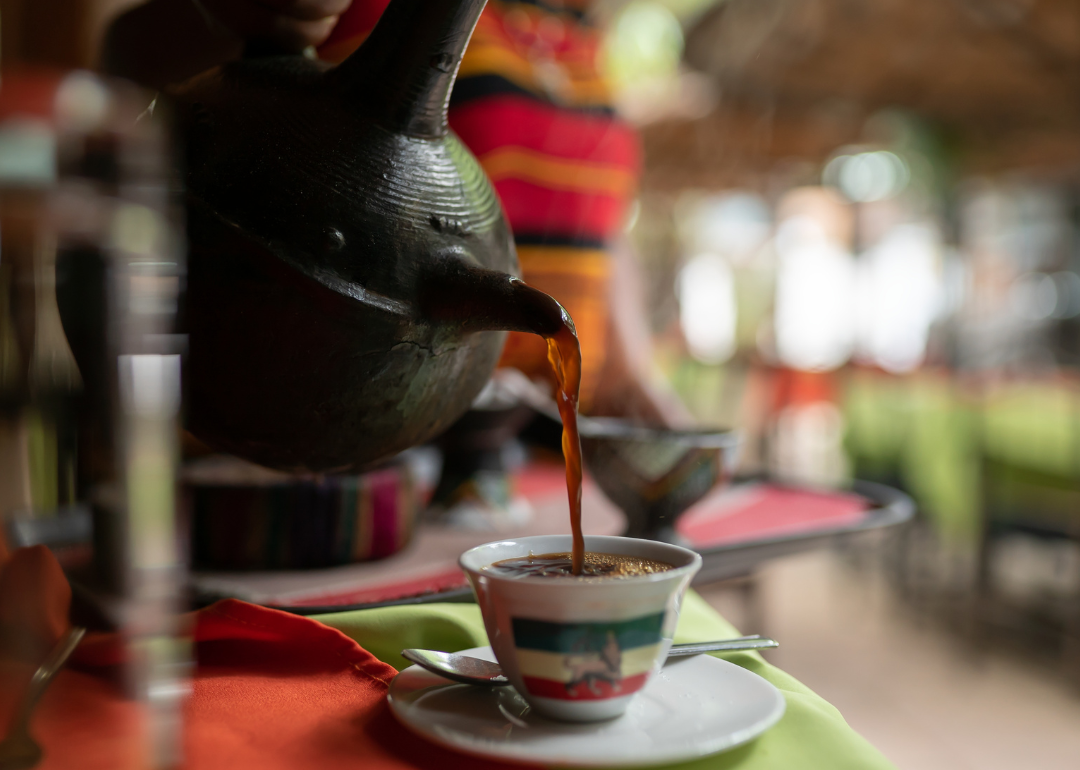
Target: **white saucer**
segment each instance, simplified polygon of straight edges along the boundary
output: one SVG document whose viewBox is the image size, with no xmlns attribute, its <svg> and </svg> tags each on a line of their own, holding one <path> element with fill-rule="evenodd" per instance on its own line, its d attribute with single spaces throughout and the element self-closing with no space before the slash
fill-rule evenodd
<svg viewBox="0 0 1080 770">
<path fill-rule="evenodd" d="M 670 660 L 632 702 L 626 714 L 612 721 L 581 724 L 556 722 L 531 713 L 527 704 L 512 687 L 483 687 L 453 683 L 414 665 L 401 672 L 392 682 L 387 698 L 394 716 L 408 729 L 442 746 L 473 755 L 515 762 L 590 767 L 657 765 L 692 759 L 729 749 L 753 739 L 775 724 L 784 713 L 785 699 L 773 685 L 757 675 L 732 663 L 705 655 Z M 463 651 L 469 655 L 494 661 L 490 646 Z"/>
</svg>

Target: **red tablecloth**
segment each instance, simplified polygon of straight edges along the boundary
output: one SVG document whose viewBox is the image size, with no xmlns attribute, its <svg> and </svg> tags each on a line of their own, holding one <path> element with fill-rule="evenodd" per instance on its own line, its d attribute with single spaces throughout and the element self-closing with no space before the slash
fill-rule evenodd
<svg viewBox="0 0 1080 770">
<path fill-rule="evenodd" d="M 396 669 L 381 662 L 341 632 L 305 618 L 228 599 L 194 614 L 193 636 L 196 665 L 191 694 L 184 706 L 184 768 L 195 770 L 342 768 L 373 770 L 493 770 L 510 766 L 463 757 L 415 738 L 394 720 L 384 698 Z M 139 705 L 125 698 L 116 682 L 117 639 L 100 635 L 88 636 L 45 695 L 33 717 L 32 731 L 46 753 L 38 770 L 122 770 L 145 767 L 145 719 Z M 58 565 L 44 546 L 14 551 L 0 572 L 0 639 L 7 643 L 0 657 L 0 724 L 6 725 L 36 665 L 66 629 L 70 592 Z"/>
</svg>

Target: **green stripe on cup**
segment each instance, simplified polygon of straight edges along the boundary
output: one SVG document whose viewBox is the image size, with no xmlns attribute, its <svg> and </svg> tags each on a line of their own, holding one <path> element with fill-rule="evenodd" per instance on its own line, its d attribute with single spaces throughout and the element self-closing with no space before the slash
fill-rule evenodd
<svg viewBox="0 0 1080 770">
<path fill-rule="evenodd" d="M 665 615 L 661 613 L 620 621 L 559 623 L 522 618 L 512 618 L 512 626 L 515 646 L 519 648 L 562 653 L 600 652 L 609 641 L 609 633 L 614 635 L 621 650 L 657 644 L 662 638 L 661 631 Z"/>
</svg>

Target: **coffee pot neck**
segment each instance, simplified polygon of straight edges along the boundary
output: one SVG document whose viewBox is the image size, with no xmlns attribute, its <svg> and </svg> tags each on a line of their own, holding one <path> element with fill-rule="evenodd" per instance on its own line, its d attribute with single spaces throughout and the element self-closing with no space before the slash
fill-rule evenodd
<svg viewBox="0 0 1080 770">
<path fill-rule="evenodd" d="M 364 105 L 365 112 L 389 130 L 418 138 L 439 138 L 448 132 L 447 113 L 451 90 L 467 45 L 487 0 L 392 0 L 364 44 L 328 75 L 337 87 L 358 104 Z"/>
</svg>

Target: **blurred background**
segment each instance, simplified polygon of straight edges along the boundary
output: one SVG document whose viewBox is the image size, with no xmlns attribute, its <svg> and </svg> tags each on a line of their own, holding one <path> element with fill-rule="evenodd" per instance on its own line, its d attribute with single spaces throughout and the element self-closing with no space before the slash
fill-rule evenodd
<svg viewBox="0 0 1080 770">
<path fill-rule="evenodd" d="M 1074 767 L 1080 749 L 1080 442 L 1080 4 L 1053 0 L 601 0 L 592 12 L 607 31 L 603 55 L 623 116 L 639 128 L 645 152 L 644 180 L 626 226 L 648 312 L 653 377 L 674 389 L 703 424 L 738 427 L 746 438 L 740 469 L 829 488 L 855 478 L 880 481 L 909 492 L 919 504 L 918 520 L 905 528 L 772 563 L 739 585 L 721 584 L 703 593 L 733 621 L 784 641 L 772 660 L 819 692 L 901 768 Z M 2 63 L 92 68 L 104 25 L 131 0 L 2 0 Z"/>
<path fill-rule="evenodd" d="M 657 367 L 703 420 L 742 427 L 749 439 L 743 462 L 807 483 L 832 484 L 848 476 L 882 481 L 910 492 L 919 504 L 919 519 L 903 532 L 773 564 L 760 574 L 756 603 L 768 632 L 797 643 L 778 651 L 775 660 L 828 698 L 900 768 L 1072 767 L 1080 748 L 1072 726 L 1080 715 L 1080 244 L 1078 226 L 1080 7 L 1052 0 L 731 0 L 724 2 L 633 2 L 616 12 L 608 51 L 626 114 L 641 125 L 646 149 L 645 182 L 630 233 L 639 247 L 657 343 Z M 743 605 L 718 588 L 711 598 L 733 618 Z"/>
<path fill-rule="evenodd" d="M 1080 263 L 1076 78 L 1080 72 L 1080 7 L 1051 0 L 735 0 L 708 2 L 632 2 L 615 10 L 608 55 L 625 114 L 641 126 L 646 150 L 645 181 L 630 229 L 646 280 L 659 375 L 669 380 L 702 421 L 738 425 L 749 439 L 742 463 L 806 483 L 830 485 L 849 477 L 882 481 L 908 491 L 919 504 L 919 520 L 902 532 L 772 564 L 758 577 L 756 607 L 770 633 L 797 643 L 777 652 L 774 660 L 821 692 L 901 768 L 1071 767 L 1080 748 L 1072 728 L 1080 714 Z M 718 588 L 710 598 L 734 618 L 742 606 Z"/>
</svg>

